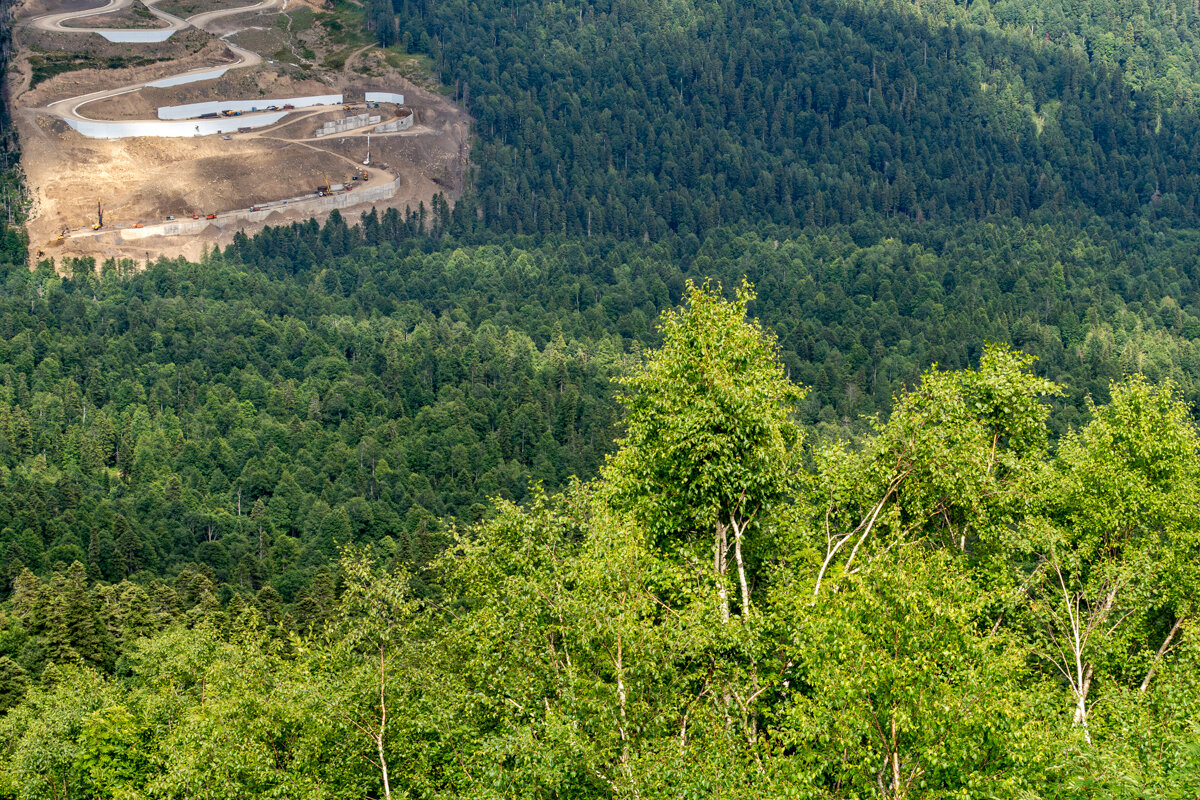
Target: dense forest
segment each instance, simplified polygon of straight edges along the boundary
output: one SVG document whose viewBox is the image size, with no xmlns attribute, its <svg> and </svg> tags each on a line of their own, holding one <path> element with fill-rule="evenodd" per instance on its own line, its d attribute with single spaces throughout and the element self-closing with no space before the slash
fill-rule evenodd
<svg viewBox="0 0 1200 800">
<path fill-rule="evenodd" d="M 1119 69 L 1132 88 L 1153 94 L 1160 101 L 1174 108 L 1194 108 L 1200 97 L 1200 76 L 1195 55 L 1200 49 L 1200 11 L 1194 3 L 1180 2 L 1145 3 L 1134 0 L 1111 0 L 1106 3 L 1009 0 L 995 2 L 958 0 L 912 3 L 911 9 L 933 20 L 976 25 L 1026 39 L 1060 45 L 1110 69 Z"/>
<path fill-rule="evenodd" d="M 1196 238 L 1175 236 L 1137 254 L 1136 236 L 1101 230 L 1099 237 L 1046 226 L 943 230 L 940 254 L 921 232 L 855 245 L 855 231 L 835 228 L 780 241 L 755 234 L 713 236 L 690 258 L 659 246 L 594 240 L 432 248 L 392 213 L 348 227 L 341 219 L 270 231 L 193 264 L 164 261 L 133 272 L 79 262 L 70 277 L 18 265 L 9 272 L 0 297 L 0 564 L 9 583 L 26 566 L 39 572 L 85 563 L 92 578 L 113 582 L 203 567 L 225 594 L 255 592 L 269 584 L 289 603 L 345 542 L 377 543 L 398 563 L 421 564 L 443 547 L 444 520 L 478 521 L 495 497 L 521 501 L 534 483 L 553 488 L 595 474 L 618 429 L 610 379 L 634 365 L 639 349 L 655 343 L 657 317 L 680 302 L 687 279 L 753 280 L 761 293 L 753 309 L 772 324 L 788 374 L 812 390 L 798 411 L 822 439 L 856 435 L 932 362 L 957 367 L 977 362 L 987 341 L 1006 341 L 1040 357 L 1039 370 L 1067 387 L 1049 423 L 1056 434 L 1087 421 L 1086 397 L 1106 398 L 1109 382 L 1133 371 L 1174 381 L 1186 399 L 1198 401 L 1200 310 L 1171 299 L 1195 297 L 1192 278 L 1172 265 L 1198 263 Z"/>
<path fill-rule="evenodd" d="M 847 223 L 864 215 L 950 221 L 1051 213 L 1056 217 L 1084 214 L 1195 223 L 1200 155 L 1195 111 L 1126 81 L 1121 62 L 963 22 L 942 24 L 905 4 L 875 0 L 759 0 L 687 5 L 648 0 L 553 3 L 397 1 L 395 24 L 411 46 L 426 48 L 478 121 L 477 186 L 460 205 L 462 227 L 533 233 L 661 238 L 671 232 L 698 235 L 724 225 L 767 220 L 781 225 Z M 1173 42 L 1172 52 L 1194 65 L 1196 53 L 1191 39 Z"/>
<path fill-rule="evenodd" d="M 423 53 L 476 125 L 468 184 L 457 201 L 270 228 L 189 262 L 30 261 L 19 223 L 25 210 L 13 128 L 0 110 L 0 798 L 903 797 L 1185 798 L 1200 790 L 1196 630 L 1200 460 L 1200 144 L 1195 115 L 1200 24 L 1194 4 L 803 0 L 704 3 L 370 0 L 361 12 L 382 46 Z"/>
<path fill-rule="evenodd" d="M 403 565 L 381 565 L 370 549 L 344 548 L 332 571 L 321 570 L 291 614 L 271 588 L 223 605 L 208 575 L 185 569 L 172 581 L 93 583 L 79 563 L 40 579 L 26 569 L 14 581 L 4 644 L 48 661 L 36 680 L 11 657 L 0 657 L 0 701 L 13 706 L 0 721 L 8 758 L 0 767 L 0 790 L 14 797 L 749 797 L 1190 797 L 1200 788 L 1195 609 L 1200 432 L 1169 383 L 1124 380 L 1050 451 L 1046 401 L 1063 388 L 1030 372 L 1031 356 L 991 346 L 973 370 L 927 373 L 857 445 L 815 442 L 794 411 L 806 390 L 788 379 L 772 336 L 746 317 L 749 287 L 727 302 L 716 286 L 688 287 L 685 309 L 664 316 L 663 342 L 622 378 L 626 429 L 597 478 L 552 495 L 537 491 L 524 506 L 500 500 L 489 520 L 459 530 L 428 571 L 437 589 L 420 591 Z"/>
</svg>

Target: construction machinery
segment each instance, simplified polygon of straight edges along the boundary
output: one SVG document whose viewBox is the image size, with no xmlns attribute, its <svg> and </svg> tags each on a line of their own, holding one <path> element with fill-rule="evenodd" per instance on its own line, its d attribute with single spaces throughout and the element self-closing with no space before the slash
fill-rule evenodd
<svg viewBox="0 0 1200 800">
<path fill-rule="evenodd" d="M 101 202 L 99 198 L 97 198 L 97 221 L 91 225 L 91 230 L 100 230 L 103 226 L 103 212 Z"/>
<path fill-rule="evenodd" d="M 366 157 L 364 161 L 362 162 L 363 166 L 370 166 L 370 134 L 368 131 L 367 136 L 367 148 Z"/>
</svg>

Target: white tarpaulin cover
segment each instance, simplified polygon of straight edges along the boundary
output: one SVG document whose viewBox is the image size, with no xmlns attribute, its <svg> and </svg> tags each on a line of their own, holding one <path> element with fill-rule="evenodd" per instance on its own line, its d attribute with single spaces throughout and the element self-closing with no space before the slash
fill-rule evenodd
<svg viewBox="0 0 1200 800">
<path fill-rule="evenodd" d="M 175 33 L 175 29 L 166 29 L 162 30 L 94 30 L 110 42 L 118 42 L 155 43 L 165 41 Z"/>
<path fill-rule="evenodd" d="M 235 132 L 241 127 L 257 128 L 272 124 L 286 116 L 286 112 L 274 112 L 260 115 L 200 120 L 159 121 L 153 120 L 111 121 L 101 121 L 66 119 L 67 124 L 87 138 L 114 139 L 134 137 L 188 137 Z"/>
<path fill-rule="evenodd" d="M 380 102 L 393 103 L 399 105 L 403 105 L 405 101 L 403 94 L 384 92 L 365 92 L 365 98 L 366 102 Z"/>
<path fill-rule="evenodd" d="M 234 100 L 212 101 L 173 106 L 159 107 L 158 118 L 165 120 L 194 119 L 206 113 L 218 113 L 224 110 L 250 111 L 253 107 L 262 110 L 269 106 L 281 107 L 285 105 L 292 105 L 298 108 L 326 105 L 337 105 L 343 102 L 343 94 L 326 95 L 290 98 L 260 98 L 249 100 Z"/>
</svg>

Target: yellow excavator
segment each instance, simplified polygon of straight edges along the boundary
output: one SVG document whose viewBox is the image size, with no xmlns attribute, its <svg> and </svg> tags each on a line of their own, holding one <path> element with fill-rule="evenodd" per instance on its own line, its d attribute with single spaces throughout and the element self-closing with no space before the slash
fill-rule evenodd
<svg viewBox="0 0 1200 800">
<path fill-rule="evenodd" d="M 97 221 L 91 225 L 91 230 L 100 230 L 103 226 L 103 212 L 99 197 L 97 200 Z"/>
</svg>

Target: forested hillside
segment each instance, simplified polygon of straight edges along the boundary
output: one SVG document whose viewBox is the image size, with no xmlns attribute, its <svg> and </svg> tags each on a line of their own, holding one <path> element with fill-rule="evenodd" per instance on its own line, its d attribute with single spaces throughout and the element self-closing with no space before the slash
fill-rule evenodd
<svg viewBox="0 0 1200 800">
<path fill-rule="evenodd" d="M 11 121 L 6 98 L 0 94 L 0 181 L 0 269 L 22 263 L 26 261 L 25 238 L 20 224 L 23 220 L 25 208 L 25 194 L 21 179 L 16 131 Z M 0 1 L 0 39 L 0 74 L 5 70 L 11 44 L 10 3 Z"/>
<path fill-rule="evenodd" d="M 871 215 L 945 221 L 1051 212 L 1054 216 L 1090 214 L 1195 222 L 1200 157 L 1195 113 L 1127 82 L 1119 62 L 957 21 L 947 26 L 894 2 L 826 0 L 726 2 L 682 5 L 651 0 L 553 3 L 431 3 L 403 0 L 396 24 L 426 47 L 476 117 L 482 142 L 475 159 L 479 174 L 462 224 L 506 231 L 661 238 L 669 232 L 700 235 L 716 227 L 744 222 L 825 225 Z M 1193 52 L 1178 42 L 1172 51 L 1195 61 Z"/>
<path fill-rule="evenodd" d="M 691 256 L 660 246 L 596 240 L 436 248 L 388 215 L 349 228 L 342 221 L 272 231 L 194 264 L 164 261 L 132 275 L 76 263 L 73 278 L 19 266 L 10 271 L 0 303 L 0 463 L 6 469 L 0 501 L 0 563 L 9 582 L 26 566 L 40 572 L 85 563 L 92 578 L 116 582 L 203 567 L 228 596 L 272 586 L 289 604 L 344 542 L 376 543 L 397 563 L 420 565 L 442 548 L 446 517 L 473 522 L 486 514 L 491 498 L 523 499 L 532 484 L 563 487 L 570 476 L 593 476 L 618 429 L 610 380 L 636 362 L 636 351 L 656 341 L 655 320 L 681 301 L 686 280 L 713 277 L 732 285 L 745 276 L 760 286 L 755 308 L 776 330 L 788 374 L 812 390 L 799 411 L 822 439 L 867 431 L 863 415 L 888 412 L 892 397 L 932 362 L 957 367 L 977 362 L 987 341 L 1007 341 L 1040 357 L 1039 369 L 1067 387 L 1050 424 L 1057 434 L 1086 420 L 1086 396 L 1107 397 L 1109 382 L 1133 371 L 1175 380 L 1190 401 L 1200 399 L 1197 367 L 1200 321 L 1191 274 L 1200 241 L 1181 235 L 1140 245 L 1138 237 L 1098 227 L 1091 236 L 1045 225 L 908 230 L 859 246 L 853 230 L 834 228 L 781 240 L 756 234 L 714 235 Z"/>
<path fill-rule="evenodd" d="M 1044 423 L 1059 385 L 1028 373 L 1031 357 L 993 346 L 973 371 L 929 372 L 857 446 L 816 443 L 792 413 L 805 388 L 788 381 L 771 335 L 744 317 L 749 289 L 725 302 L 713 287 L 688 289 L 686 309 L 665 317 L 663 345 L 623 378 L 626 431 L 597 479 L 552 496 L 538 491 L 524 507 L 500 501 L 489 521 L 460 530 L 430 571 L 438 590 L 423 597 L 403 566 L 378 567 L 365 550 L 344 549 L 334 577 L 322 569 L 292 617 L 269 588 L 223 607 L 208 577 L 186 570 L 173 581 L 91 586 L 80 563 L 42 580 L 25 570 L 15 579 L 4 644 L 47 659 L 40 676 L 0 656 L 0 702 L 12 707 L 0 721 L 0 791 L 14 797 L 741 797 L 1187 797 L 1198 791 L 1195 607 L 1200 433 L 1169 385 L 1129 378 L 1051 453 Z"/>
<path fill-rule="evenodd" d="M 360 12 L 383 46 L 427 55 L 439 80 L 475 117 L 471 173 L 461 199 L 275 228 L 188 261 L 28 263 L 18 169 L 3 171 L 0 225 L 0 798 L 472 797 L 1185 798 L 1200 789 L 1196 631 L 1200 461 L 1200 144 L 1193 73 L 1200 29 L 1194 4 L 765 0 L 708 3 L 371 0 Z M 0 115 L 4 165 L 15 164 L 7 117 Z"/>
<path fill-rule="evenodd" d="M 1195 54 L 1200 51 L 1200 11 L 1193 2 L 1146 3 L 1135 0 L 1111 0 L 1100 2 L 1001 0 L 995 3 L 959 0 L 926 0 L 910 4 L 910 10 L 933 20 L 977 25 L 1031 41 L 1058 44 L 1109 69 L 1119 69 L 1132 88 L 1151 94 L 1171 107 L 1193 109 L 1200 98 L 1200 75 Z"/>
</svg>

